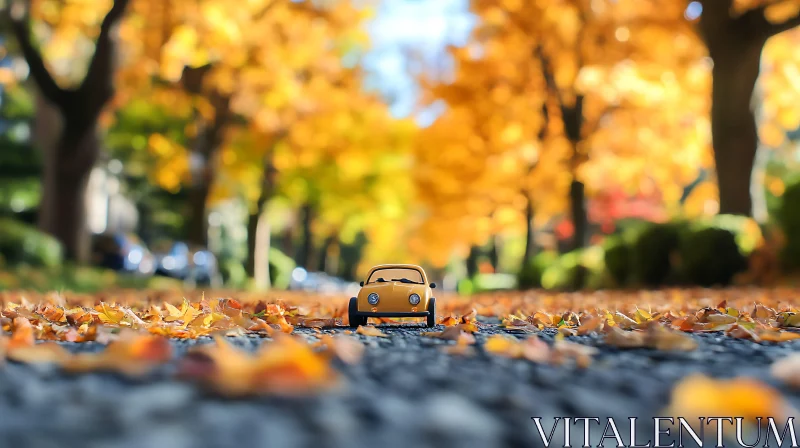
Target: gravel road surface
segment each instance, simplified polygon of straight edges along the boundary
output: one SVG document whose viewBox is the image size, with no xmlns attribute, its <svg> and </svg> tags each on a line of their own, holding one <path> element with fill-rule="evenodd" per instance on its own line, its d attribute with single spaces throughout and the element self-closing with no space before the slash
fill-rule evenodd
<svg viewBox="0 0 800 448">
<path fill-rule="evenodd" d="M 647 422 L 667 405 L 673 384 L 690 373 L 699 372 L 722 378 L 741 375 L 757 377 L 777 387 L 794 407 L 800 409 L 800 392 L 788 390 L 769 377 L 769 366 L 774 360 L 800 349 L 800 340 L 779 344 L 762 344 L 728 338 L 718 334 L 691 335 L 700 343 L 695 352 L 673 354 L 644 349 L 622 350 L 606 346 L 595 336 L 570 337 L 571 341 L 599 347 L 593 363 L 586 371 L 572 365 L 552 366 L 484 354 L 480 346 L 489 334 L 504 332 L 497 326 L 484 327 L 477 335 L 477 353 L 470 357 L 445 354 L 440 347 L 451 342 L 419 336 L 429 329 L 418 326 L 381 326 L 388 338 L 358 336 L 367 346 L 363 359 L 357 365 L 337 365 L 347 379 L 344 389 L 311 398 L 266 398 L 227 400 L 211 396 L 195 386 L 172 379 L 174 363 L 140 380 L 127 380 L 111 374 L 62 375 L 55 367 L 8 363 L 0 369 L 0 447 L 68 448 L 72 447 L 111 448 L 158 447 L 187 448 L 222 447 L 452 447 L 543 446 L 531 417 L 540 417 L 548 432 L 554 417 L 613 417 L 625 422 L 632 416 L 643 417 L 643 441 L 653 434 Z M 256 337 L 237 337 L 232 343 L 250 350 L 269 340 Z M 176 358 L 191 345 L 211 342 L 206 338 L 194 341 L 174 341 Z M 73 350 L 98 350 L 99 344 L 63 344 Z M 582 430 L 575 429 L 573 446 L 581 446 Z M 300 329 L 295 332 L 314 341 L 316 333 Z M 552 343 L 554 332 L 538 333 L 547 343 Z M 614 446 L 613 440 L 606 440 L 606 446 Z"/>
</svg>

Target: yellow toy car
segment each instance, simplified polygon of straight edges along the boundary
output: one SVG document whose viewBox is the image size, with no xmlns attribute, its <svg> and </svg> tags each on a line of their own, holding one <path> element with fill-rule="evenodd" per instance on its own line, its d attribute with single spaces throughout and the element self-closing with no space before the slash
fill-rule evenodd
<svg viewBox="0 0 800 448">
<path fill-rule="evenodd" d="M 436 287 L 435 283 L 428 284 L 426 275 L 423 269 L 417 265 L 399 264 L 388 264 L 373 267 L 368 273 L 366 283 L 362 281 L 358 296 L 350 299 L 348 311 L 350 326 L 354 328 L 366 324 L 369 317 L 426 317 L 428 328 L 436 325 L 436 312 L 435 299 L 432 295 L 432 289 Z"/>
</svg>

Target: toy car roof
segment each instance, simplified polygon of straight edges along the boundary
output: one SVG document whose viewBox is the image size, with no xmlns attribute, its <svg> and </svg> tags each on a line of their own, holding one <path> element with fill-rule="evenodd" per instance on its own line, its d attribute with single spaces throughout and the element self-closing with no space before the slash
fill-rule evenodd
<svg viewBox="0 0 800 448">
<path fill-rule="evenodd" d="M 371 268 L 370 271 L 381 269 L 393 268 L 406 269 L 414 269 L 419 271 L 424 272 L 423 268 L 420 266 L 412 264 L 382 264 L 380 265 L 376 265 Z"/>
</svg>

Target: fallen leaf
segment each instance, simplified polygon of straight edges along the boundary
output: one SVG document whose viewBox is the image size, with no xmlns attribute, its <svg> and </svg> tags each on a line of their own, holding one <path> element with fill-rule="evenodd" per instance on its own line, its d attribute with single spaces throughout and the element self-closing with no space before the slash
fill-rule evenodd
<svg viewBox="0 0 800 448">
<path fill-rule="evenodd" d="M 734 338 L 743 339 L 748 339 L 757 342 L 761 340 L 759 336 L 752 331 L 738 324 L 735 324 L 725 332 L 726 335 Z"/>
<path fill-rule="evenodd" d="M 771 387 L 753 378 L 741 377 L 730 379 L 713 379 L 701 374 L 694 374 L 685 378 L 673 389 L 670 403 L 665 414 L 660 415 L 679 416 L 688 420 L 703 416 L 722 415 L 730 415 L 744 418 L 747 422 L 754 422 L 758 416 L 765 420 L 769 417 L 773 417 L 778 421 L 796 413 L 784 400 L 780 393 Z"/>
<path fill-rule="evenodd" d="M 32 347 L 35 343 L 35 338 L 32 325 L 28 319 L 24 317 L 16 317 L 13 321 L 12 333 L 11 337 L 6 346 L 6 350 L 10 351 L 22 347 Z"/>
<path fill-rule="evenodd" d="M 522 344 L 522 357 L 531 361 L 539 363 L 546 363 L 552 361 L 552 353 L 550 348 L 546 343 L 536 336 L 535 335 L 527 338 Z"/>
<path fill-rule="evenodd" d="M 232 347 L 223 338 L 216 338 L 216 344 L 194 348 L 179 364 L 178 373 L 179 378 L 192 380 L 221 395 L 233 397 L 268 394 L 285 395 L 299 395 L 312 393 L 338 384 L 339 377 L 324 354 L 316 353 L 309 344 L 300 341 L 294 337 L 277 333 L 275 341 L 263 345 L 258 352 L 251 354 Z"/>
<path fill-rule="evenodd" d="M 135 333 L 126 333 L 118 339 L 110 343 L 105 350 L 95 353 L 78 353 L 64 359 L 61 365 L 64 370 L 68 372 L 106 371 L 117 372 L 129 376 L 139 376 L 149 372 L 159 365 L 167 362 L 171 359 L 172 349 L 168 340 L 160 336 Z"/>
<path fill-rule="evenodd" d="M 637 348 L 645 346 L 645 334 L 640 331 L 628 331 L 622 330 L 617 327 L 611 327 L 605 337 L 605 343 L 608 345 L 623 348 Z"/>
<path fill-rule="evenodd" d="M 363 355 L 364 349 L 364 345 L 358 340 L 352 337 L 346 336 L 339 336 L 323 335 L 319 344 L 326 347 L 327 353 L 331 354 L 347 364 L 355 364 L 360 360 Z"/>
<path fill-rule="evenodd" d="M 566 336 L 572 336 L 577 335 L 577 330 L 566 326 L 562 326 L 558 328 L 558 332 L 563 335 Z"/>
<path fill-rule="evenodd" d="M 463 315 L 460 320 L 460 323 L 465 323 L 476 320 L 477 315 L 477 311 L 474 307 L 469 312 Z"/>
<path fill-rule="evenodd" d="M 603 319 L 597 316 L 592 316 L 583 321 L 577 330 L 577 335 L 585 335 L 594 332 L 601 331 L 603 324 Z"/>
<path fill-rule="evenodd" d="M 440 332 L 422 332 L 421 335 L 423 336 L 436 338 L 446 340 L 450 340 L 454 341 L 458 339 L 463 332 L 459 323 L 458 325 L 446 328 Z"/>
<path fill-rule="evenodd" d="M 773 363 L 771 367 L 771 372 L 772 376 L 782 381 L 791 387 L 798 389 L 800 389 L 800 353 L 794 353 Z"/>
<path fill-rule="evenodd" d="M 448 327 L 456 325 L 460 322 L 456 319 L 451 316 L 447 316 L 438 323 L 440 324 Z"/>
<path fill-rule="evenodd" d="M 657 350 L 666 351 L 692 351 L 697 349 L 698 345 L 695 339 L 683 333 L 672 330 L 659 324 L 654 324 L 647 327 L 645 334 L 645 342 L 646 346 Z"/>
<path fill-rule="evenodd" d="M 68 351 L 56 343 L 52 342 L 48 342 L 27 347 L 19 347 L 8 351 L 7 356 L 12 361 L 30 364 L 43 363 L 47 363 L 62 364 L 67 357 L 71 356 Z"/>
<path fill-rule="evenodd" d="M 573 359 L 578 367 L 583 368 L 587 368 L 591 363 L 593 355 L 597 353 L 597 349 L 593 347 L 566 341 L 562 339 L 557 338 L 553 346 L 552 353 L 553 353 L 551 362 L 555 364 L 560 364 L 569 359 Z"/>
<path fill-rule="evenodd" d="M 492 335 L 484 342 L 484 350 L 492 354 L 502 356 L 513 358 L 521 357 L 522 353 L 522 348 L 517 339 L 502 335 Z"/>
<path fill-rule="evenodd" d="M 367 336 L 380 337 L 389 337 L 377 328 L 373 326 L 361 326 L 361 325 L 357 328 L 356 333 Z"/>
</svg>

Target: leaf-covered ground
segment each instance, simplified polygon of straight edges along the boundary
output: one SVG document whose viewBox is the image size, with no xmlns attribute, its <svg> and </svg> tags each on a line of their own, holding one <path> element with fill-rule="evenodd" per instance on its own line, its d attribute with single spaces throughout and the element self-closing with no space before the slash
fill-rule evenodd
<svg viewBox="0 0 800 448">
<path fill-rule="evenodd" d="M 748 418 L 795 415 L 800 407 L 800 303 L 796 290 L 729 289 L 553 294 L 536 293 L 437 298 L 441 323 L 431 330 L 414 322 L 374 321 L 353 331 L 346 326 L 345 298 L 275 292 L 268 295 L 224 293 L 115 292 L 95 297 L 14 292 L 2 294 L 0 390 L 0 414 L 14 416 L 0 421 L 0 438 L 18 446 L 209 446 L 262 445 L 270 440 L 274 446 L 367 446 L 371 444 L 477 446 L 536 443 L 538 436 L 530 417 L 578 416 L 617 417 L 736 415 Z"/>
</svg>

